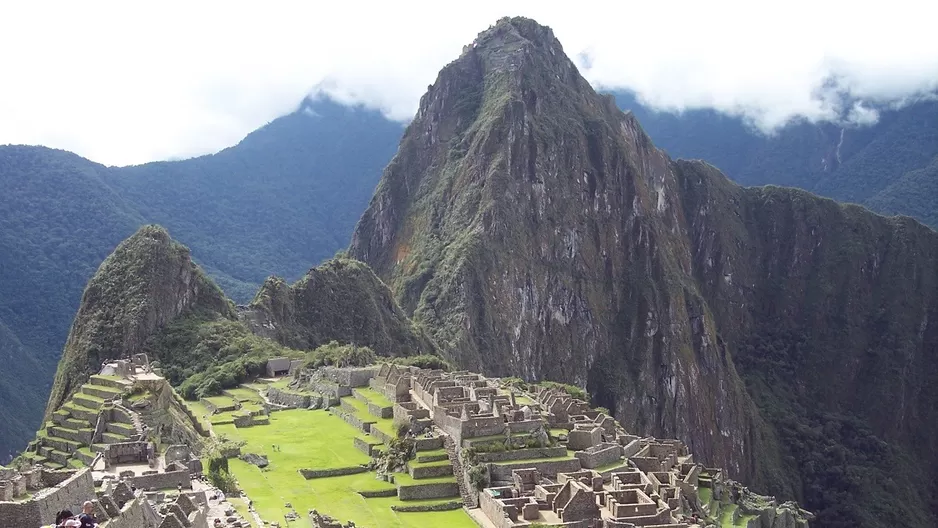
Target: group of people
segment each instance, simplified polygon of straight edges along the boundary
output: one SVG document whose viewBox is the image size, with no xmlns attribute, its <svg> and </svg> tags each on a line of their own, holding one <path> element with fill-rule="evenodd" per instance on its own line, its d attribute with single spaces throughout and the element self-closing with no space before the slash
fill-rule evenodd
<svg viewBox="0 0 938 528">
<path fill-rule="evenodd" d="M 94 515 L 94 504 L 89 501 L 85 501 L 82 507 L 82 512 L 76 516 L 69 510 L 63 510 L 57 514 L 54 528 L 96 528 L 98 523 Z"/>
</svg>

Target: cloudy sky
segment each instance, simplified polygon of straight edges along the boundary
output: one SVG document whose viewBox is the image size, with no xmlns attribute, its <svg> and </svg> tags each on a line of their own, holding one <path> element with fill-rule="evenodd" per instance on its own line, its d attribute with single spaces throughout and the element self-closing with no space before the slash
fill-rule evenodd
<svg viewBox="0 0 938 528">
<path fill-rule="evenodd" d="M 857 1 L 653 1 L 577 2 L 511 1 L 429 2 L 400 0 L 393 2 L 190 1 L 137 2 L 49 2 L 38 0 L 0 5 L 0 143 L 39 144 L 71 150 L 101 163 L 119 165 L 204 154 L 229 146 L 257 127 L 290 110 L 316 86 L 329 86 L 333 96 L 379 108 L 394 119 L 407 120 L 415 112 L 418 100 L 441 67 L 458 56 L 462 46 L 503 15 L 525 15 L 550 26 L 593 85 L 634 89 L 649 104 L 671 111 L 706 106 L 744 115 L 766 131 L 796 115 L 819 120 L 835 113 L 830 80 L 835 78 L 838 89 L 869 100 L 897 102 L 938 87 L 938 41 L 935 37 L 938 2 L 893 0 L 865 7 Z M 861 107 L 852 113 L 860 121 L 875 117 Z"/>
</svg>

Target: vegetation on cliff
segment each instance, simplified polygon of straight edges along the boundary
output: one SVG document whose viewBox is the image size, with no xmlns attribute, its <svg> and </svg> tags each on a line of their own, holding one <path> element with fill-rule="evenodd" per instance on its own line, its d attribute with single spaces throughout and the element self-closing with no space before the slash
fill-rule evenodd
<svg viewBox="0 0 938 528">
<path fill-rule="evenodd" d="M 273 277 L 266 281 L 248 307 L 240 312 L 241 317 L 256 334 L 271 338 L 290 348 L 310 350 L 333 341 L 369 347 L 377 353 L 386 356 L 406 356 L 435 352 L 436 348 L 420 327 L 413 324 L 394 299 L 387 287 L 364 263 L 347 258 L 335 258 L 309 270 L 305 276 L 291 286 L 282 279 Z"/>
</svg>

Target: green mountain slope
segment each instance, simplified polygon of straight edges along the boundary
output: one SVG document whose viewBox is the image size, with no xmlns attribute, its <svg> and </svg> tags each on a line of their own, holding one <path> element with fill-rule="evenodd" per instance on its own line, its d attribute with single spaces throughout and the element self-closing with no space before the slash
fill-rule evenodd
<svg viewBox="0 0 938 528">
<path fill-rule="evenodd" d="M 270 273 L 296 280 L 313 264 L 329 257 L 344 246 L 400 136 L 401 126 L 372 111 L 345 107 L 326 100 L 306 100 L 296 112 L 276 120 L 246 137 L 240 144 L 216 154 L 183 161 L 153 163 L 127 168 L 108 168 L 64 151 L 24 146 L 0 146 L 0 254 L 0 321 L 13 336 L 0 344 L 0 355 L 16 360 L 0 368 L 0 392 L 29 395 L 22 404 L 6 410 L 11 422 L 24 423 L 30 427 L 0 427 L 0 461 L 24 446 L 39 423 L 55 369 L 84 287 L 102 260 L 123 240 L 144 224 L 155 221 L 167 226 L 192 248 L 208 273 L 238 302 L 247 302 Z M 24 379 L 12 365 L 35 365 Z M 20 399 L 0 399 L 0 407 Z"/>
<path fill-rule="evenodd" d="M 793 189 L 739 187 L 705 162 L 675 162 L 654 146 L 633 115 L 620 113 L 610 98 L 597 95 L 576 70 L 549 29 L 525 19 L 503 19 L 444 69 L 430 88 L 354 234 L 349 254 L 368 263 L 456 365 L 489 373 L 561 380 L 587 387 L 595 403 L 609 408 L 626 428 L 639 433 L 682 438 L 704 462 L 722 466 L 760 490 L 798 499 L 818 514 L 818 526 L 935 526 L 935 409 L 938 363 L 938 234 L 910 219 L 882 217 Z"/>
</svg>

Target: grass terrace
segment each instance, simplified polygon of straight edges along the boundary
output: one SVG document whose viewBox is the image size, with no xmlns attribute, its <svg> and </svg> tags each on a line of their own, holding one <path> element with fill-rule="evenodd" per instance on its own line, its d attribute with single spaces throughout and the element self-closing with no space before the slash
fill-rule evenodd
<svg viewBox="0 0 938 528">
<path fill-rule="evenodd" d="M 379 418 L 369 413 L 367 404 L 353 396 L 342 397 L 341 400 L 351 405 L 355 410 L 356 417 L 365 422 L 374 422 L 374 426 L 385 434 L 393 438 L 397 437 L 397 433 L 394 429 L 393 418 Z"/>
<path fill-rule="evenodd" d="M 387 397 L 371 388 L 360 388 L 354 389 L 357 391 L 368 399 L 372 403 L 384 407 L 391 407 L 395 404 L 390 401 Z"/>
<path fill-rule="evenodd" d="M 230 461 L 231 470 L 242 488 L 252 500 L 261 518 L 268 522 L 283 522 L 287 502 L 291 503 L 296 511 L 304 516 L 309 509 L 314 509 L 346 522 L 350 520 L 363 527 L 418 528 L 437 526 L 452 528 L 475 528 L 475 523 L 461 510 L 440 512 L 398 513 L 391 510 L 392 505 L 436 504 L 450 500 L 411 501 L 403 502 L 395 497 L 365 499 L 357 491 L 395 490 L 395 485 L 376 479 L 374 472 L 307 480 L 297 471 L 303 468 L 322 469 L 354 466 L 368 462 L 369 458 L 353 446 L 353 439 L 361 433 L 337 416 L 322 410 L 286 410 L 271 414 L 270 426 L 238 429 L 231 425 L 213 426 L 216 432 L 247 443 L 241 451 L 267 455 L 271 465 L 263 470 L 236 459 Z M 415 481 L 405 474 L 396 474 L 402 481 L 422 484 L 446 479 L 423 479 Z M 276 451 L 271 447 L 274 443 L 280 448 Z"/>
</svg>

